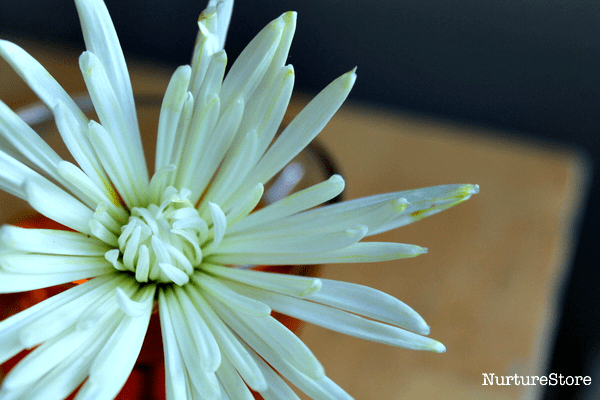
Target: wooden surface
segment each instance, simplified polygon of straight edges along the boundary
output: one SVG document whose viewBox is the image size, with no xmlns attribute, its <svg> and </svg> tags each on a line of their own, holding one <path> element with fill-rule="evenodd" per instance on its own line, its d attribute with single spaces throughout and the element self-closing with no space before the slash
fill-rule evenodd
<svg viewBox="0 0 600 400">
<path fill-rule="evenodd" d="M 323 363 L 329 376 L 357 399 L 510 399 L 531 398 L 540 387 L 506 386 L 482 386 L 482 373 L 542 375 L 551 343 L 558 289 L 568 268 L 573 240 L 573 222 L 578 212 L 584 188 L 585 170 L 583 161 L 576 153 L 569 150 L 513 140 L 500 133 L 378 110 L 354 104 L 349 101 L 318 137 L 336 160 L 347 183 L 345 195 L 347 199 L 385 192 L 449 183 L 478 183 L 482 192 L 461 205 L 415 224 L 377 236 L 377 240 L 413 243 L 429 248 L 429 253 L 418 258 L 380 263 L 324 266 L 322 277 L 354 282 L 374 287 L 400 298 L 420 313 L 432 327 L 431 336 L 443 342 L 449 350 L 444 354 L 433 354 L 393 348 L 352 338 L 312 326 L 306 326 L 301 336 Z M 46 49 L 47 44 L 24 42 L 23 46 L 38 58 L 70 93 L 82 92 L 85 88 L 77 66 L 77 54 L 66 48 Z M 0 60 L 0 98 L 14 109 L 35 101 L 35 97 L 4 62 Z M 136 93 L 163 93 L 169 74 L 164 69 L 141 63 L 130 63 Z M 8 218 L 23 205 L 3 196 L 1 220 Z M 143 114 L 140 118 L 143 132 L 155 123 L 154 117 Z M 301 97 L 289 107 L 292 115 L 303 102 Z"/>
</svg>

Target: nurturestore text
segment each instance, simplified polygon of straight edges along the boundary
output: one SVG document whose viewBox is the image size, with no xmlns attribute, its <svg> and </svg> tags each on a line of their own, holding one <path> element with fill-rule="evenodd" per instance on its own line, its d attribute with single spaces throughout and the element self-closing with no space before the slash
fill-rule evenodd
<svg viewBox="0 0 600 400">
<path fill-rule="evenodd" d="M 561 374 L 552 373 L 547 376 L 522 376 L 520 375 L 498 376 L 494 373 L 482 373 L 483 377 L 483 381 L 482 385 L 545 385 L 555 386 L 558 385 L 564 386 L 582 385 L 591 385 L 592 380 L 590 376 L 565 376 Z"/>
</svg>

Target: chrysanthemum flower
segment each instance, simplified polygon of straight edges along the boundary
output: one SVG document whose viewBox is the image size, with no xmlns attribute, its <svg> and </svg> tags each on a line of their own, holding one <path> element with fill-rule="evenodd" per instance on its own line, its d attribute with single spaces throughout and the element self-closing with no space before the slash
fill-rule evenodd
<svg viewBox="0 0 600 400">
<path fill-rule="evenodd" d="M 356 77 L 352 70 L 329 84 L 274 140 L 291 94 L 295 71 L 285 63 L 295 26 L 295 13 L 286 13 L 263 29 L 250 43 L 223 79 L 227 59 L 223 48 L 233 1 L 211 1 L 197 23 L 200 29 L 191 65 L 179 67 L 172 77 L 161 108 L 154 174 L 149 178 L 141 142 L 131 85 L 120 45 L 105 5 L 99 0 L 76 0 L 87 48 L 79 63 L 100 122 L 90 121 L 46 70 L 20 47 L 1 40 L 0 53 L 52 111 L 61 136 L 78 165 L 63 160 L 7 106 L 0 102 L 0 133 L 4 139 L 0 153 L 0 188 L 28 202 L 36 211 L 73 230 L 27 229 L 7 225 L 0 229 L 0 293 L 27 291 L 77 281 L 86 281 L 0 322 L 0 363 L 27 349 L 35 348 L 4 378 L 0 395 L 3 399 L 61 399 L 80 386 L 77 399 L 111 399 L 121 390 L 137 359 L 155 303 L 160 320 L 165 353 L 167 398 L 172 399 L 251 399 L 250 387 L 268 399 L 297 399 L 281 375 L 312 398 L 337 400 L 351 397 L 329 379 L 311 351 L 291 332 L 271 316 L 272 310 L 352 336 L 400 347 L 443 352 L 444 345 L 425 336 L 430 328 L 416 312 L 392 296 L 355 284 L 242 269 L 236 265 L 290 265 L 385 261 L 424 254 L 422 247 L 395 243 L 361 242 L 364 237 L 399 227 L 464 201 L 478 190 L 476 185 L 451 185 L 384 194 L 316 208 L 339 194 L 345 186 L 340 175 L 255 211 L 267 183 L 319 133 L 347 97 Z"/>
</svg>

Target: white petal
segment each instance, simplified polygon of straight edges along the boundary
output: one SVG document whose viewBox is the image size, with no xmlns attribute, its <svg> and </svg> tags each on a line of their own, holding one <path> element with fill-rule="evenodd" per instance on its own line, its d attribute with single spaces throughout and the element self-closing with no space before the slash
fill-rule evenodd
<svg viewBox="0 0 600 400">
<path fill-rule="evenodd" d="M 7 248 L 24 252 L 29 252 L 51 254 L 74 255 L 101 256 L 110 248 L 103 243 L 77 232 L 43 229 L 26 229 L 9 225 L 0 226 L 0 243 Z"/>
<path fill-rule="evenodd" d="M 232 268 L 204 263 L 202 268 L 209 273 L 220 277 L 230 279 L 248 285 L 285 294 L 288 294 L 300 297 L 304 297 L 319 291 L 321 287 L 321 279 L 297 276 L 251 270 Z"/>
<path fill-rule="evenodd" d="M 258 183 L 243 196 L 236 199 L 236 201 L 231 204 L 231 208 L 228 212 L 227 216 L 228 226 L 242 220 L 257 207 L 264 193 L 264 186 L 260 183 Z"/>
<path fill-rule="evenodd" d="M 209 136 L 205 138 L 203 153 L 191 155 L 186 170 L 181 182 L 182 186 L 191 190 L 193 194 L 190 198 L 191 203 L 196 202 L 209 183 L 212 176 L 222 162 L 223 158 L 231 145 L 237 133 L 238 127 L 244 111 L 244 103 L 240 98 L 230 103 L 229 107 L 221 115 L 217 124 Z M 198 175 L 198 171 L 202 171 L 202 174 Z"/>
<path fill-rule="evenodd" d="M 132 155 L 138 160 L 144 160 L 143 152 L 140 138 L 132 89 L 126 64 L 117 35 L 103 0 L 75 0 L 87 49 L 97 55 L 104 68 L 109 79 L 109 83 L 117 97 L 122 115 L 126 118 L 127 130 L 123 134 L 128 142 L 127 147 L 133 151 Z"/>
<path fill-rule="evenodd" d="M 129 208 L 131 208 L 138 204 L 144 204 L 141 200 L 143 195 L 147 194 L 147 189 L 143 188 L 143 184 L 137 184 L 137 188 L 133 186 L 133 182 L 136 178 L 131 168 L 121 156 L 117 145 L 103 126 L 94 121 L 90 121 L 89 130 L 89 138 L 103 166 L 122 199 Z"/>
<path fill-rule="evenodd" d="M 173 324 L 164 290 L 166 290 L 161 288 L 159 292 L 158 300 L 160 317 L 160 322 L 163 341 L 163 345 L 165 357 L 166 389 L 167 399 L 172 400 L 183 399 L 187 398 L 187 388 L 190 384 L 188 378 L 184 365 L 181 352 L 178 347 Z"/>
<path fill-rule="evenodd" d="M 318 379 L 324 375 L 323 367 L 302 341 L 293 333 L 272 317 L 252 317 L 246 314 L 239 314 L 232 308 L 227 307 L 218 301 L 208 297 L 206 298 L 215 309 L 220 317 L 247 343 L 261 356 L 267 360 L 282 359 L 290 363 L 313 379 Z"/>
<path fill-rule="evenodd" d="M 227 220 L 225 215 L 222 209 L 215 203 L 209 202 L 208 205 L 210 210 L 213 223 L 214 235 L 214 246 L 218 246 L 222 240 L 224 236 L 227 224 Z"/>
<path fill-rule="evenodd" d="M 116 300 L 119 307 L 124 313 L 130 317 L 139 317 L 143 315 L 148 307 L 146 303 L 138 301 L 133 300 L 118 286 L 115 291 Z"/>
<path fill-rule="evenodd" d="M 309 295 L 307 299 L 313 301 L 380 321 L 396 325 L 414 332 L 425 335 L 429 334 L 430 328 L 419 314 L 407 305 L 394 297 L 373 288 L 348 282 L 344 282 L 322 279 L 322 286 L 320 291 Z"/>
<path fill-rule="evenodd" d="M 240 295 L 227 287 L 217 279 L 204 274 L 198 274 L 193 276 L 193 281 L 205 291 L 216 299 L 227 305 L 227 307 L 234 308 L 238 312 L 250 315 L 254 317 L 267 317 L 271 314 L 271 309 L 262 303 Z"/>
<path fill-rule="evenodd" d="M 180 286 L 185 285 L 189 280 L 189 276 L 184 272 L 171 264 L 167 263 L 157 263 L 160 269 L 169 279 L 175 283 Z"/>
<path fill-rule="evenodd" d="M 335 197 L 341 193 L 345 187 L 345 183 L 343 179 L 340 175 L 333 175 L 326 181 L 303 190 L 286 197 L 259 210 L 251 214 L 235 225 L 228 228 L 228 235 L 251 227 L 270 224 L 270 222 L 282 219 L 296 213 L 303 211 L 321 204 Z"/>
<path fill-rule="evenodd" d="M 238 57 L 232 66 L 223 83 L 221 91 L 221 97 L 222 103 L 226 106 L 235 99 L 240 98 L 246 101 L 260 82 L 271 62 L 281 38 L 285 24 L 282 17 L 280 17 L 269 24 L 250 42 Z"/>
<path fill-rule="evenodd" d="M 366 235 L 368 228 L 362 224 L 343 231 L 305 234 L 300 230 L 289 233 L 276 232 L 272 236 L 271 231 L 264 235 L 259 235 L 251 232 L 246 235 L 240 234 L 233 236 L 228 235 L 218 247 L 212 248 L 207 248 L 205 254 L 211 254 L 211 252 L 218 254 L 232 254 L 236 253 L 253 254 L 261 253 L 264 254 L 290 254 L 319 253 L 331 251 L 348 247 L 358 242 Z"/>
<path fill-rule="evenodd" d="M 206 257 L 208 262 L 220 264 L 247 265 L 298 265 L 307 264 L 340 263 L 379 262 L 417 256 L 426 252 L 426 249 L 418 246 L 405 244 L 380 242 L 359 242 L 342 249 L 319 253 L 291 254 L 265 253 L 257 254 L 249 253 L 227 254 L 214 254 Z"/>
<path fill-rule="evenodd" d="M 206 202 L 221 203 L 228 198 L 233 188 L 237 187 L 249 169 L 255 155 L 257 146 L 257 135 L 255 130 L 251 130 L 239 139 L 233 142 L 231 147 L 227 153 L 214 179 L 203 198 L 202 203 L 198 208 L 201 210 Z"/>
<path fill-rule="evenodd" d="M 4 102 L 0 101 L 0 135 L 6 140 L 28 160 L 41 170 L 57 179 L 56 168 L 57 163 L 62 160 L 55 151 L 30 127 L 9 108 Z"/>
<path fill-rule="evenodd" d="M 250 290 L 236 286 L 236 288 L 270 304 L 274 310 L 319 326 L 349 335 L 393 346 L 419 350 L 425 350 L 437 352 L 445 352 L 445 347 L 437 341 L 393 326 L 370 320 L 361 317 L 341 310 L 312 302 L 274 293 L 270 293 L 258 289 Z"/>
<path fill-rule="evenodd" d="M 249 390 L 247 386 L 238 373 L 235 368 L 225 356 L 222 361 L 221 366 L 217 372 L 217 376 L 227 394 L 231 399 L 248 400 L 254 400 L 255 398 Z"/>
<path fill-rule="evenodd" d="M 98 189 L 102 190 L 106 197 L 114 204 L 120 204 L 114 189 L 107 176 L 88 138 L 88 126 L 89 122 L 86 117 L 82 122 L 63 101 L 59 101 L 53 109 L 56 123 L 62 138 L 69 151 L 77 163 L 86 174 L 94 183 Z"/>
<path fill-rule="evenodd" d="M 182 141 L 185 137 L 185 132 L 179 132 L 177 129 L 186 96 L 191 74 L 191 68 L 188 66 L 181 66 L 175 72 L 172 77 L 165 93 L 161 107 L 158 130 L 156 158 L 155 169 L 158 170 L 173 162 L 172 156 L 176 141 Z"/>
<path fill-rule="evenodd" d="M 267 224 L 263 224 L 238 234 L 245 235 L 253 234 L 258 237 L 277 235 L 295 235 L 299 233 L 308 234 L 325 234 L 356 225 L 363 225 L 368 227 L 368 232 L 377 229 L 402 214 L 409 204 L 405 199 L 393 199 L 382 202 L 346 210 L 339 208 L 328 206 L 307 211 L 271 222 Z"/>
<path fill-rule="evenodd" d="M 0 150 L 0 188 L 10 194 L 26 200 L 26 195 L 22 184 L 28 179 L 46 180 L 42 176 L 11 156 Z"/>
<path fill-rule="evenodd" d="M 248 176 L 253 178 L 249 180 L 236 191 L 242 193 L 257 182 L 265 182 L 270 179 L 288 163 L 303 149 L 308 145 L 325 126 L 339 108 L 349 93 L 355 81 L 356 77 L 354 69 L 333 81 L 309 103 L 287 127 L 268 150 L 263 157 L 250 172 Z"/>
<path fill-rule="evenodd" d="M 212 95 L 207 98 L 205 104 L 197 103 L 199 110 L 195 110 L 189 131 L 190 135 L 189 143 L 187 143 L 182 159 L 185 160 L 182 164 L 178 166 L 176 182 L 177 186 L 190 188 L 192 184 L 198 177 L 198 167 L 201 162 L 201 158 L 207 149 L 210 138 L 214 131 L 220 115 L 220 101 L 218 96 Z"/>
<path fill-rule="evenodd" d="M 0 54 L 14 69 L 19 75 L 47 106 L 52 110 L 60 102 L 64 103 L 66 107 L 72 114 L 77 119 L 77 123 L 82 126 L 87 125 L 87 119 L 76 104 L 66 92 L 48 72 L 44 67 L 20 47 L 10 42 L 4 40 L 0 40 Z"/>
<path fill-rule="evenodd" d="M 90 234 L 89 222 L 93 217 L 93 211 L 91 210 L 78 200 L 48 181 L 37 179 L 35 180 L 29 180 L 24 183 L 24 190 L 26 199 L 31 206 L 40 213 L 53 220 L 72 229 L 86 234 Z"/>
<path fill-rule="evenodd" d="M 294 84 L 295 76 L 293 67 L 290 65 L 274 71 L 272 75 L 266 74 L 264 80 L 266 83 L 258 87 L 249 103 L 243 119 L 240 125 L 240 130 L 243 132 L 254 129 L 258 132 L 259 142 L 257 157 L 253 162 L 255 163 L 262 156 L 275 135 L 280 126 L 290 100 Z"/>
<path fill-rule="evenodd" d="M 275 372 L 271 366 L 270 366 L 260 357 L 249 346 L 244 343 L 242 343 L 248 352 L 259 367 L 261 372 L 265 377 L 268 383 L 268 385 L 265 390 L 258 390 L 265 400 L 278 400 L 282 399 L 291 400 L 301 400 L 296 394 L 281 377 L 280 375 Z"/>
<path fill-rule="evenodd" d="M 138 357 L 149 323 L 156 285 L 146 285 L 136 294 L 136 300 L 142 303 L 145 307 L 143 315 L 137 318 L 125 317 L 117 327 L 102 349 L 97 353 L 89 371 L 89 377 L 80 392 L 83 399 L 87 392 L 95 393 L 93 398 L 112 398 L 116 396 L 126 381 Z"/>
<path fill-rule="evenodd" d="M 67 273 L 79 271 L 93 270 L 101 274 L 110 271 L 111 265 L 105 260 L 103 256 L 76 256 L 54 255 L 11 252 L 0 255 L 0 265 L 3 271 L 21 274 L 30 274 L 34 275 L 41 274 L 50 274 Z"/>
<path fill-rule="evenodd" d="M 370 235 L 379 233 L 415 222 L 428 216 L 435 214 L 469 199 L 474 194 L 479 192 L 479 185 L 446 185 L 442 186 L 420 189 L 410 191 L 406 197 L 410 204 L 402 214 L 372 232 L 369 232 Z"/>
<path fill-rule="evenodd" d="M 173 291 L 176 297 L 181 314 L 184 318 L 194 342 L 194 346 L 198 352 L 198 356 L 203 367 L 206 371 L 214 372 L 218 369 L 221 362 L 221 355 L 219 347 L 214 337 L 203 318 L 198 312 L 188 294 L 181 288 L 174 287 Z"/>
<path fill-rule="evenodd" d="M 220 48 L 221 50 L 224 46 L 227 33 L 231 17 L 234 1 L 232 0 L 210 0 L 207 7 L 216 7 L 217 19 L 216 28 L 214 32 L 218 39 L 219 50 Z"/>
<path fill-rule="evenodd" d="M 0 334 L 3 344 L 0 348 L 0 364 L 4 362 L 25 348 L 21 340 L 20 333 L 27 325 L 50 313 L 60 309 L 61 306 L 68 304 L 78 304 L 73 310 L 83 310 L 77 302 L 79 298 L 87 293 L 91 293 L 95 288 L 101 288 L 100 291 L 104 293 L 103 285 L 109 285 L 112 280 L 116 278 L 116 275 L 109 275 L 96 278 L 79 285 L 73 287 L 43 301 L 0 322 Z M 56 320 L 60 320 L 60 318 L 52 317 Z"/>
<path fill-rule="evenodd" d="M 259 391 L 265 389 L 267 385 L 266 381 L 256 363 L 242 345 L 239 340 L 215 313 L 211 307 L 206 301 L 200 292 L 199 288 L 193 285 L 186 285 L 184 288 L 190 299 L 210 329 L 218 343 L 220 349 L 231 361 L 237 370 L 249 386 L 254 390 Z"/>
<path fill-rule="evenodd" d="M 111 141 L 115 143 L 115 152 L 128 170 L 122 171 L 137 197 L 143 196 L 146 192 L 149 183 L 144 154 L 141 145 L 140 136 L 137 130 L 137 121 L 135 121 L 135 131 L 132 131 L 128 125 L 129 121 L 126 114 L 118 100 L 116 91 L 111 85 L 110 77 L 100 59 L 93 52 L 83 52 L 79 60 L 82 73 L 89 93 L 102 124 L 110 135 Z M 135 120 L 135 110 L 132 111 Z"/>
</svg>

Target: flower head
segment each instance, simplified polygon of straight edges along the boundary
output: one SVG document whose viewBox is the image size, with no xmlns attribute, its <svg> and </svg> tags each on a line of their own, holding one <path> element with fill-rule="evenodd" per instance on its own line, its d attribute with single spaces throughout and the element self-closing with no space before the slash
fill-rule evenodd
<svg viewBox="0 0 600 400">
<path fill-rule="evenodd" d="M 263 272 L 234 266 L 383 261 L 424 254 L 422 247 L 395 243 L 361 242 L 364 237 L 399 227 L 462 202 L 478 191 L 476 185 L 448 185 L 380 195 L 319 207 L 342 192 L 345 183 L 339 175 L 256 210 L 263 195 L 263 187 L 320 132 L 348 95 L 356 76 L 352 70 L 331 83 L 275 138 L 290 97 L 294 79 L 294 69 L 285 63 L 296 23 L 295 13 L 286 13 L 265 27 L 250 43 L 225 76 L 226 55 L 223 49 L 233 1 L 211 1 L 198 20 L 199 32 L 191 64 L 175 70 L 161 106 L 154 173 L 148 174 L 128 72 L 112 22 L 102 0 L 76 0 L 87 49 L 80 58 L 80 67 L 100 122 L 90 121 L 46 70 L 20 47 L 0 40 L 0 53 L 52 111 L 61 136 L 78 165 L 63 160 L 24 122 L 0 101 L 0 133 L 7 143 L 0 150 L 0 188 L 26 201 L 39 212 L 71 230 L 0 228 L 0 293 L 20 292 L 78 281 L 85 281 L 0 322 L 0 363 L 24 350 L 35 348 L 4 379 L 0 393 L 5 398 L 64 398 L 80 386 L 78 398 L 109 399 L 117 395 L 132 369 L 140 351 L 155 303 L 159 314 L 165 354 L 167 398 L 173 399 L 196 398 L 250 398 L 249 387 L 267 398 L 297 398 L 277 372 L 312 397 L 339 399 L 350 397 L 330 380 L 308 347 L 270 315 L 273 310 L 343 333 L 399 347 L 442 352 L 445 346 L 425 336 L 430 330 L 422 318 L 402 302 L 377 290 L 355 284 Z"/>
</svg>

